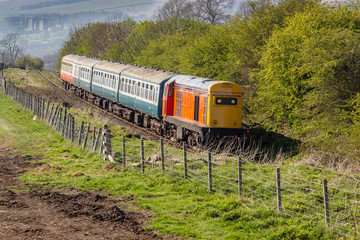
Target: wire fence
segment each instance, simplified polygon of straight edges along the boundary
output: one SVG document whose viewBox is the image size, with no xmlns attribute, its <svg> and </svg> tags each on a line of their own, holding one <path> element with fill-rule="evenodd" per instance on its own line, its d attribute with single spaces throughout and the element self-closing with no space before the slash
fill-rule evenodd
<svg viewBox="0 0 360 240">
<path fill-rule="evenodd" d="M 5 81 L 2 77 L 2 83 L 4 95 L 9 95 L 17 102 L 34 113 L 35 116 L 49 124 L 65 138 L 86 149 L 104 154 L 106 159 L 114 162 L 125 168 L 145 174 L 160 173 L 177 176 L 183 176 L 184 180 L 195 183 L 207 189 L 211 193 L 217 192 L 238 199 L 243 202 L 244 206 L 259 205 L 279 215 L 325 224 L 334 233 L 347 239 L 358 239 L 359 209 L 359 181 L 355 178 L 338 174 L 333 179 L 326 179 L 322 171 L 310 167 L 306 169 L 286 167 L 279 168 L 278 164 L 262 164 L 256 163 L 256 159 L 261 155 L 266 158 L 265 154 L 261 154 L 258 149 L 254 150 L 242 150 L 233 155 L 228 152 L 215 154 L 206 151 L 202 152 L 187 151 L 185 143 L 183 149 L 177 149 L 159 142 L 149 141 L 135 137 L 127 138 L 123 136 L 111 133 L 106 125 L 102 128 L 93 127 L 90 123 L 77 122 L 67 109 L 22 91 L 9 81 Z M 303 178 L 307 171 L 311 171 L 316 177 L 310 178 Z"/>
</svg>

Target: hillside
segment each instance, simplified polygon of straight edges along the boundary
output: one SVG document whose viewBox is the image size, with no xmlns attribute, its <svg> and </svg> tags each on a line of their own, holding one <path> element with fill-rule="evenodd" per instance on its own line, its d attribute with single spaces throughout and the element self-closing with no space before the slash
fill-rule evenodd
<svg viewBox="0 0 360 240">
<path fill-rule="evenodd" d="M 244 87 L 244 121 L 250 125 L 255 136 L 265 145 L 276 150 L 280 149 L 291 154 L 295 159 L 305 159 L 315 165 L 345 171 L 359 172 L 360 148 L 359 136 L 360 122 L 360 35 L 360 4 L 356 1 L 349 1 L 348 5 L 311 0 L 301 1 L 287 0 L 278 2 L 268 1 L 258 1 L 253 13 L 245 16 L 235 16 L 228 22 L 218 26 L 188 18 L 174 18 L 168 21 L 150 21 L 139 23 L 131 21 L 123 21 L 116 24 L 96 23 L 87 25 L 75 32 L 62 49 L 61 56 L 68 54 L 79 54 L 162 69 L 192 75 L 236 82 Z"/>
<path fill-rule="evenodd" d="M 3 222 L 4 228 L 0 229 L 0 238 L 5 239 L 10 235 L 44 238 L 62 239 L 68 236 L 70 226 L 72 235 L 82 239 L 91 239 L 98 233 L 97 239 L 107 239 L 109 235 L 125 236 L 120 233 L 132 231 L 139 235 L 135 239 L 150 239 L 159 237 L 163 239 L 177 239 L 173 234 L 181 238 L 198 239 L 294 239 L 357 239 L 357 228 L 352 227 L 359 224 L 358 202 L 357 197 L 359 191 L 358 176 L 338 173 L 292 162 L 278 154 L 276 163 L 269 164 L 257 163 L 258 156 L 269 157 L 267 153 L 251 148 L 245 149 L 239 153 L 242 161 L 241 172 L 242 186 L 239 191 L 239 173 L 238 156 L 211 153 L 211 171 L 209 171 L 208 152 L 195 152 L 189 151 L 185 154 L 188 168 L 186 179 L 184 175 L 184 151 L 164 144 L 164 169 L 159 161 L 155 160 L 161 151 L 158 141 L 147 140 L 129 133 L 127 129 L 113 121 L 106 120 L 103 113 L 87 107 L 82 103 L 71 105 L 67 112 L 75 117 L 74 129 L 80 129 L 80 123 L 98 128 L 108 124 L 111 130 L 111 144 L 116 163 L 109 163 L 91 147 L 90 140 L 95 139 L 92 133 L 88 138 L 76 131 L 73 141 L 62 135 L 62 128 L 54 127 L 63 121 L 47 121 L 55 115 L 51 108 L 34 107 L 32 111 L 12 100 L 24 101 L 22 90 L 35 94 L 33 106 L 38 106 L 39 99 L 44 98 L 46 105 L 64 106 L 64 99 L 69 104 L 70 96 L 63 92 L 61 98 L 51 92 L 60 92 L 42 78 L 37 71 L 14 69 L 6 69 L 5 78 L 10 78 L 20 91 L 8 91 L 9 95 L 4 98 L 0 87 L 0 160 L 3 164 L 1 178 L 8 180 L 0 188 L 0 199 L 4 204 L 0 206 L 0 212 L 7 212 Z M 324 212 L 323 179 L 327 179 L 330 220 L 330 224 L 326 226 Z M 279 205 L 275 173 L 281 171 L 281 201 Z M 154 217 L 147 223 L 145 232 L 138 222 L 128 221 L 134 218 L 143 222 L 150 213 Z M 46 211 L 35 211 L 33 206 L 47 205 Z M 14 174 L 27 183 L 28 190 L 24 191 L 24 185 L 19 179 L 15 183 Z M 47 109 L 51 112 L 42 120 L 41 109 Z M 23 219 L 22 213 L 37 217 Z M 141 209 L 142 215 L 127 210 Z M 142 158 L 145 162 L 142 168 L 139 164 Z M 211 172 L 211 186 L 208 181 L 209 172 Z M 84 147 L 85 138 L 89 143 Z M 62 233 L 63 226 L 68 230 Z"/>
</svg>

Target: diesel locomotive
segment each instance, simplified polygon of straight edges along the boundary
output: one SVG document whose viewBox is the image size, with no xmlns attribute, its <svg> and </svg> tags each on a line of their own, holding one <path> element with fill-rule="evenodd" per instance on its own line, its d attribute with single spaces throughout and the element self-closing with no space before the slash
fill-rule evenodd
<svg viewBox="0 0 360 240">
<path fill-rule="evenodd" d="M 161 70 L 122 63 L 109 61 L 77 55 L 67 55 L 62 58 L 61 75 L 65 89 L 73 91 L 76 95 L 99 107 L 115 114 L 142 127 L 148 128 L 163 136 L 174 141 L 186 141 L 188 145 L 196 147 L 205 143 L 213 138 L 231 137 L 240 138 L 249 133 L 241 124 L 242 115 L 242 88 L 236 83 L 180 74 Z"/>
</svg>

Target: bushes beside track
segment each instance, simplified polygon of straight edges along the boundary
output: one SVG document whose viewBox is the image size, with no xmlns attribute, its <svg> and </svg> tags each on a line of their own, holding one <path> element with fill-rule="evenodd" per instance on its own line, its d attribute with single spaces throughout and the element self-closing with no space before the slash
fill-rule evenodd
<svg viewBox="0 0 360 240">
<path fill-rule="evenodd" d="M 61 51 L 61 56 L 74 53 L 146 66 L 151 66 L 166 70 L 178 71 L 182 73 L 237 82 L 244 87 L 244 117 L 249 124 L 261 126 L 304 142 L 302 150 L 303 155 L 321 165 L 336 168 L 351 168 L 359 170 L 355 163 L 360 159 L 360 155 L 357 151 L 360 147 L 359 138 L 360 70 L 360 4 L 356 1 L 322 2 L 317 0 L 306 0 L 302 1 L 287 0 L 283 1 L 248 1 L 251 10 L 245 14 L 235 16 L 225 24 L 213 25 L 189 19 L 174 18 L 169 21 L 152 21 L 136 22 L 130 19 L 117 23 L 93 23 L 75 30 Z"/>
</svg>

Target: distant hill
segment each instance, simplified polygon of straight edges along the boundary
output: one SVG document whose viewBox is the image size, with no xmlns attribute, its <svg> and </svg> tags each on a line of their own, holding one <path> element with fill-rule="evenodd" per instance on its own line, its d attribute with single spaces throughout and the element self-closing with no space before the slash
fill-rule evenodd
<svg viewBox="0 0 360 240">
<path fill-rule="evenodd" d="M 81 26 L 91 22 L 109 22 L 118 21 L 129 18 L 140 21 L 152 18 L 154 11 L 166 0 L 0 0 L 0 39 L 8 33 L 13 32 L 17 33 L 21 36 L 19 40 L 20 47 L 24 49 L 26 53 L 36 56 L 42 56 L 52 52 L 60 47 L 64 42 L 68 36 L 70 30 L 77 26 Z"/>
<path fill-rule="evenodd" d="M 109 11 L 121 11 L 132 16 L 135 16 L 137 11 L 144 15 L 144 12 L 148 12 L 154 9 L 164 1 L 162 0 L 96 0 L 55 0 L 51 1 L 43 0 L 14 0 L 8 1 L 0 1 L 0 17 L 6 17 L 22 15 L 56 14 L 73 14 L 79 12 Z"/>
</svg>

